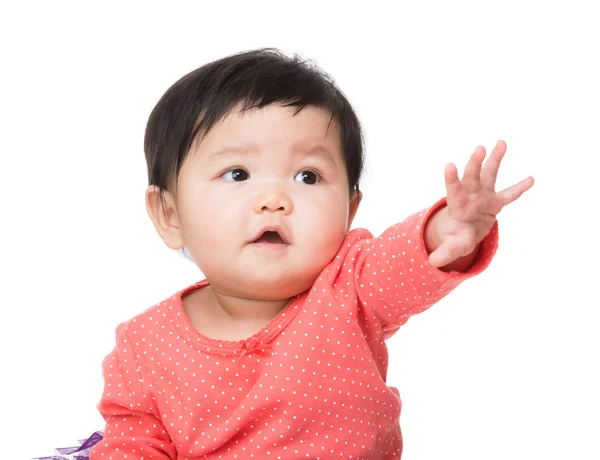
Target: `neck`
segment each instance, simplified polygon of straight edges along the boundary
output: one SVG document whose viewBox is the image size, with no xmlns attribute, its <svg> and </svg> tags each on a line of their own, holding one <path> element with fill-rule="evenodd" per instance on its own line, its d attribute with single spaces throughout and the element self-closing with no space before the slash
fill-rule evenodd
<svg viewBox="0 0 600 460">
<path fill-rule="evenodd" d="M 278 315 L 282 311 L 289 301 L 289 299 L 273 300 L 261 300 L 240 298 L 225 294 L 216 290 L 211 286 L 207 286 L 204 290 L 207 297 L 206 299 L 213 308 L 215 314 L 232 321 L 251 323 L 255 322 L 260 323 L 267 323 Z"/>
</svg>

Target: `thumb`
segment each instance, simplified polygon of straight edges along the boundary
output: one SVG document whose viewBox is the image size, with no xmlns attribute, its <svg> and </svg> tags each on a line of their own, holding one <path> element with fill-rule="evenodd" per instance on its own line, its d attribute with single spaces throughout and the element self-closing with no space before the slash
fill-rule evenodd
<svg viewBox="0 0 600 460">
<path fill-rule="evenodd" d="M 460 257 L 467 255 L 469 252 L 465 241 L 455 236 L 449 236 L 443 241 L 441 245 L 430 254 L 429 259 L 430 264 L 436 267 L 442 267 L 452 262 Z"/>
</svg>

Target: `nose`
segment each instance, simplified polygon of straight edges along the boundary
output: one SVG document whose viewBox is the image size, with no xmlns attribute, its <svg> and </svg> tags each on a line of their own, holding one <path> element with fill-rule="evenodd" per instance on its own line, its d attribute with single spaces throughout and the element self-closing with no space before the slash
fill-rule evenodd
<svg viewBox="0 0 600 460">
<path fill-rule="evenodd" d="M 268 188 L 270 189 L 263 190 L 254 197 L 253 204 L 253 210 L 257 213 L 261 213 L 266 211 L 275 212 L 279 211 L 286 215 L 290 214 L 293 209 L 292 201 L 287 193 L 280 188 Z"/>
</svg>

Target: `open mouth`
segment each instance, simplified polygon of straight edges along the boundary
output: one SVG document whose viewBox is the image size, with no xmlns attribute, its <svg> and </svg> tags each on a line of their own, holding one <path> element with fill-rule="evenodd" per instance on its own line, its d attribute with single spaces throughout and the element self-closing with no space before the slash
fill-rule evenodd
<svg viewBox="0 0 600 460">
<path fill-rule="evenodd" d="M 289 247 L 291 243 L 284 229 L 277 225 L 270 225 L 262 228 L 256 235 L 254 239 L 249 243 L 256 247 L 282 249 Z"/>
<path fill-rule="evenodd" d="M 265 231 L 261 236 L 254 241 L 255 244 L 265 243 L 266 244 L 287 244 L 283 239 L 279 233 L 275 231 Z"/>
</svg>

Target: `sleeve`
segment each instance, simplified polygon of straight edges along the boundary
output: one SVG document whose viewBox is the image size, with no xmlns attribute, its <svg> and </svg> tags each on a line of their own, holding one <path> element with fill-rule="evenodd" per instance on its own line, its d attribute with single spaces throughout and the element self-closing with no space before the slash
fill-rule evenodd
<svg viewBox="0 0 600 460">
<path fill-rule="evenodd" d="M 151 460 L 176 460 L 176 450 L 165 428 L 146 400 L 135 352 L 127 336 L 126 322 L 117 327 L 116 346 L 103 362 L 104 392 L 97 407 L 106 422 L 103 440 L 94 446 L 90 454 L 90 460 Z"/>
<path fill-rule="evenodd" d="M 482 272 L 490 264 L 498 245 L 498 226 L 497 221 L 489 233 L 480 244 L 479 253 L 471 267 L 465 272 L 445 272 L 429 264 L 424 238 L 425 224 L 434 211 L 446 205 L 446 200 L 442 199 L 429 209 L 413 214 L 404 221 L 389 228 L 377 238 L 364 238 L 349 246 L 343 257 L 342 273 L 354 273 L 353 279 L 358 315 L 370 330 L 379 330 L 383 335 L 383 339 L 389 338 L 413 315 L 424 311 L 444 297 L 464 281 Z"/>
</svg>

